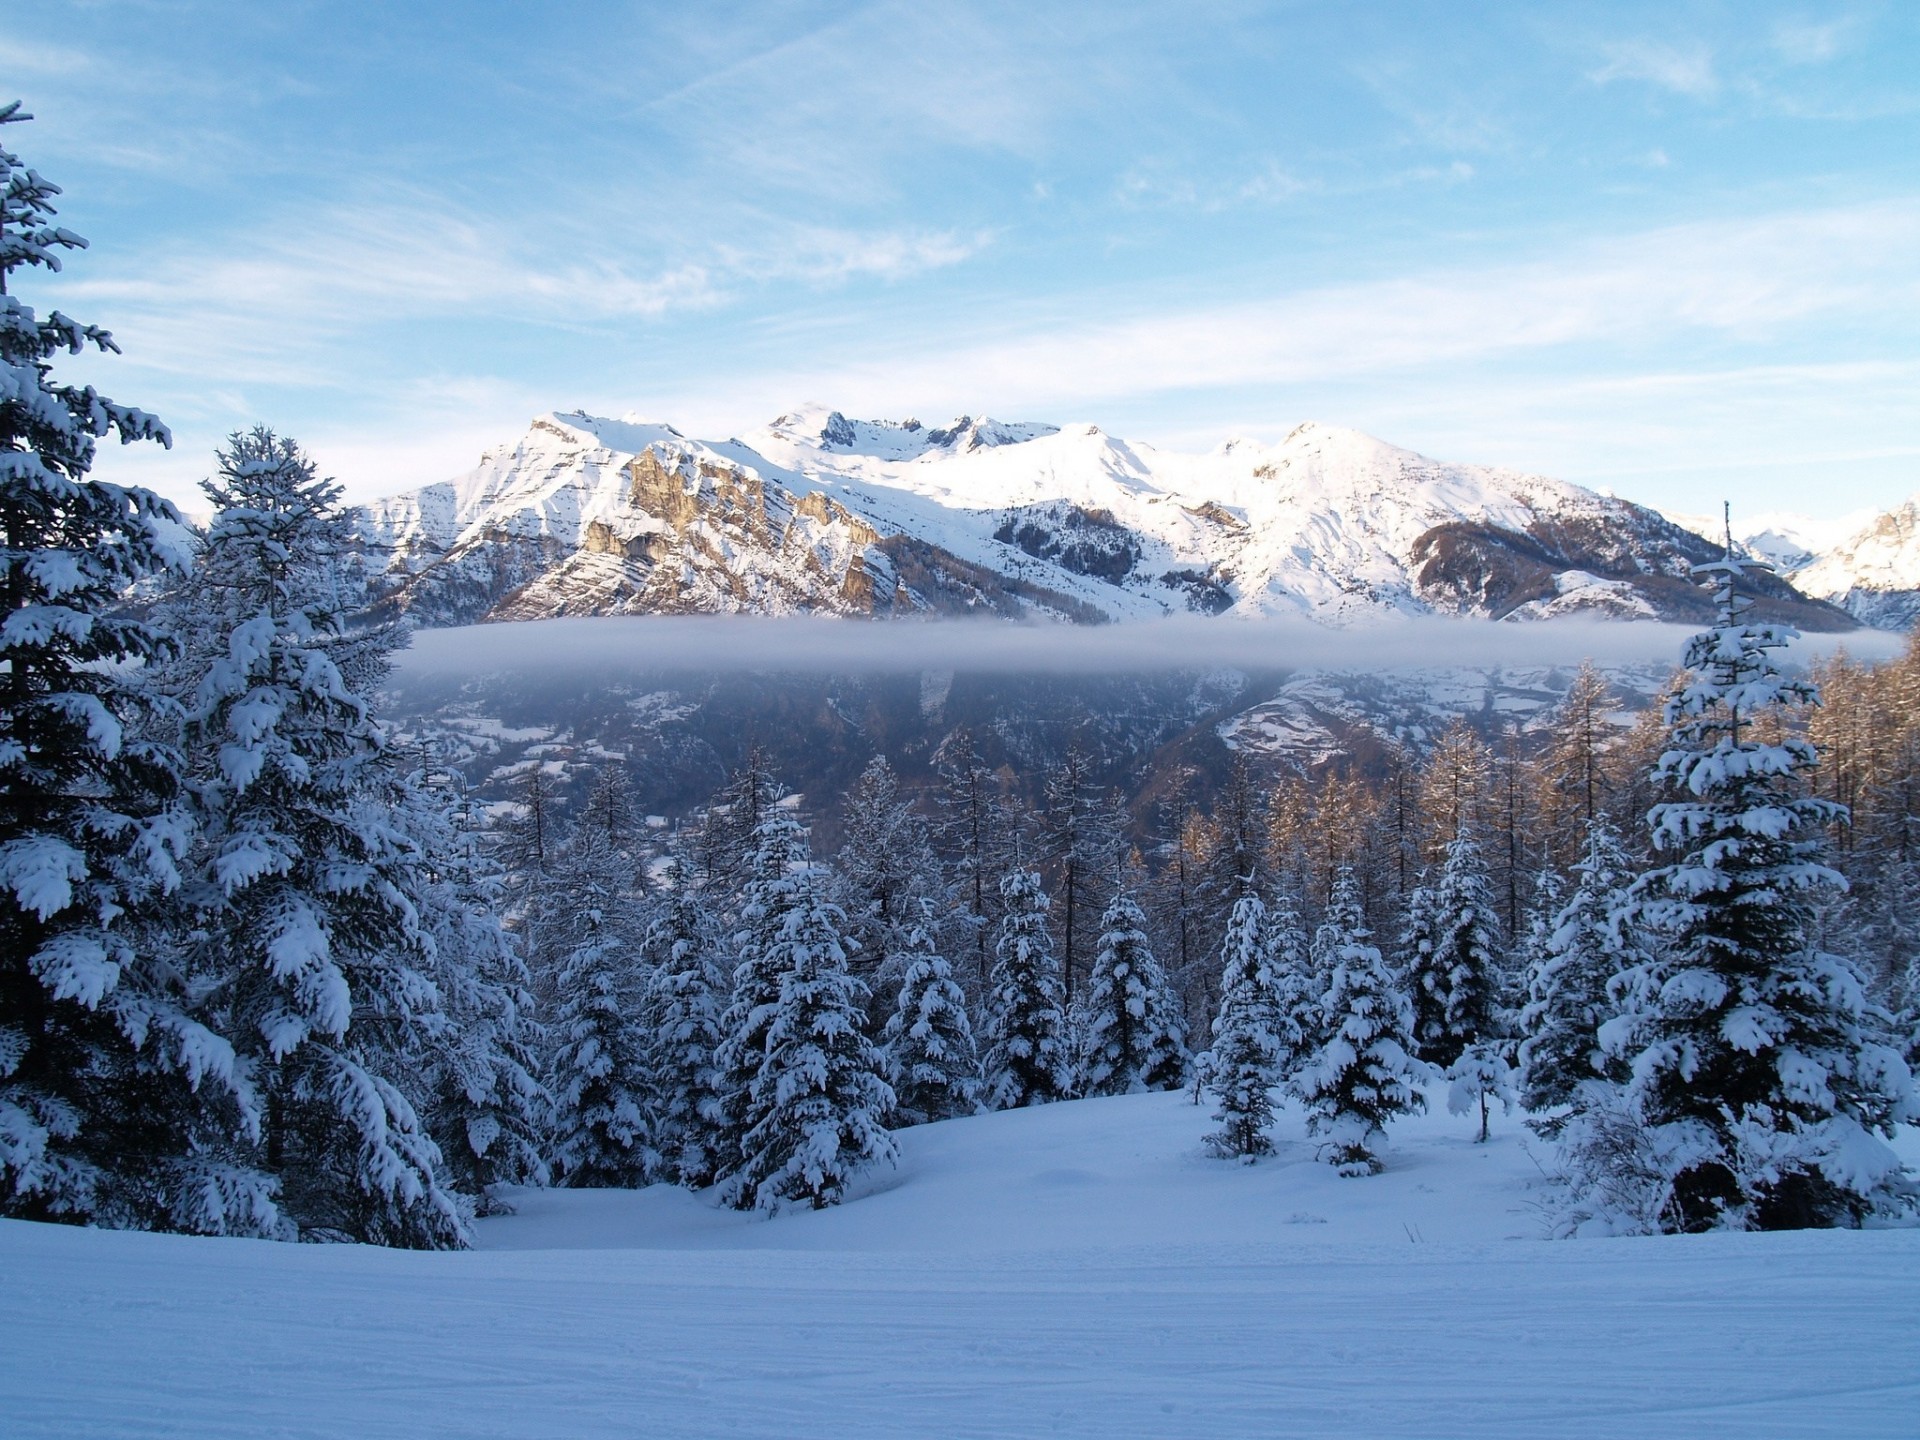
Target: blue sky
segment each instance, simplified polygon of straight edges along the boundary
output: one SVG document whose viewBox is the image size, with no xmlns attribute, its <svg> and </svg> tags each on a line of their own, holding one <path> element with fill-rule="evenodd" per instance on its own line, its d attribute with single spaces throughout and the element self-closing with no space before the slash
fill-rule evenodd
<svg viewBox="0 0 1920 1440">
<path fill-rule="evenodd" d="M 1836 510 L 1890 503 L 1920 488 L 1920 5 L 1716 3 L 874 4 L 53 3 L 11 7 L 0 41 L 0 78 L 39 117 L 8 143 L 68 191 L 63 216 L 94 248 L 26 297 L 113 328 L 127 353 L 85 373 L 174 425 L 174 454 L 115 453 L 104 472 L 188 497 L 221 434 L 260 419 L 300 438 L 359 495 L 445 478 L 545 409 L 634 410 L 718 438 L 815 399 L 859 416 L 1088 420 L 1127 437 L 1201 450 L 1234 433 L 1275 440 L 1302 418 L 1352 425 L 1436 456 L 1538 469 L 1671 507 Z"/>
</svg>

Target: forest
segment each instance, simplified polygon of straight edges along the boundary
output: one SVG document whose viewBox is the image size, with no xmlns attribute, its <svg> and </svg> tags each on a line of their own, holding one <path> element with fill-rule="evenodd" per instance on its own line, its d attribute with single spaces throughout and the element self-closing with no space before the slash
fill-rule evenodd
<svg viewBox="0 0 1920 1440">
<path fill-rule="evenodd" d="M 114 349 L 107 332 L 23 304 L 14 280 L 85 245 L 53 220 L 56 188 L 6 153 L 0 239 L 0 520 L 6 530 L 0 753 L 0 1214 L 105 1226 L 427 1248 L 459 1248 L 505 1187 L 687 1185 L 744 1210 L 830 1206 L 895 1154 L 894 1131 L 954 1115 L 1185 1086 L 1217 1123 L 1207 1144 L 1228 1163 L 1267 1154 L 1275 1093 L 1297 1097 L 1326 1162 L 1358 1180 L 1381 1170 L 1390 1122 L 1439 1093 L 1484 1135 L 1491 1108 L 1519 1107 L 1562 1158 L 1556 1227 L 1569 1234 L 1861 1225 L 1911 1210 L 1915 1192 L 1885 1140 L 1916 1115 L 1910 1068 L 1920 1027 L 1914 800 L 1920 777 L 1920 649 L 1885 665 L 1787 663 L 1790 629 L 1750 619 L 1740 555 L 1698 568 L 1718 618 L 1690 642 L 1664 705 L 1621 724 L 1602 672 L 1586 669 L 1549 727 L 1493 746 L 1464 725 L 1377 764 L 1264 774 L 1243 756 L 1205 805 L 1174 799 L 1141 818 L 1095 788 L 1075 751 L 1039 788 L 986 768 L 963 731 L 941 748 L 938 784 L 909 793 L 881 754 L 843 798 L 838 850 L 813 853 L 808 805 L 754 757 L 689 821 L 663 834 L 638 823 L 612 762 L 577 808 L 561 805 L 536 765 L 504 818 L 477 809 L 457 777 L 393 740 L 374 700 L 408 626 L 368 604 L 340 491 L 291 440 L 263 427 L 235 434 L 211 461 L 204 529 L 149 492 L 93 477 L 98 442 L 171 443 L 159 419 L 53 376 L 58 356 Z"/>
</svg>

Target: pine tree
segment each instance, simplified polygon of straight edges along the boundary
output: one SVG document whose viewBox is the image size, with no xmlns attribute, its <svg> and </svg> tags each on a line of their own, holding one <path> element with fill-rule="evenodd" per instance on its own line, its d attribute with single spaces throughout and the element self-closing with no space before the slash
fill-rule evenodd
<svg viewBox="0 0 1920 1440">
<path fill-rule="evenodd" d="M 1528 969 L 1526 1003 L 1520 1017 L 1521 1104 L 1536 1117 L 1528 1123 L 1541 1135 L 1557 1136 L 1567 1120 L 1563 1110 L 1578 1104 L 1581 1086 L 1603 1078 L 1625 1080 L 1624 1071 L 1604 1055 L 1599 1038 L 1600 1027 L 1615 1014 L 1608 987 L 1614 977 L 1645 961 L 1622 922 L 1625 891 L 1631 879 L 1627 858 L 1604 812 L 1587 827 L 1586 856 L 1576 867 L 1577 886 L 1547 925 L 1546 941 Z"/>
<path fill-rule="evenodd" d="M 1768 734 L 1787 714 L 1818 702 L 1811 685 L 1782 676 L 1772 654 L 1795 636 L 1788 627 L 1753 622 L 1742 589 L 1746 568 L 1729 547 L 1727 560 L 1695 568 L 1716 586 L 1717 624 L 1688 642 L 1685 675 L 1667 702 L 1673 742 L 1659 764 L 1659 778 L 1674 798 L 1653 807 L 1648 817 L 1656 848 L 1679 855 L 1638 884 L 1639 915 L 1661 935 L 1658 953 L 1627 976 L 1624 1019 L 1609 1027 L 1608 1048 L 1632 1059 L 1628 1101 L 1667 1159 L 1666 1225 L 1685 1231 L 1724 1225 L 1777 1228 L 1856 1223 L 1886 1199 L 1900 1162 L 1878 1138 L 1915 1111 L 1910 1074 L 1896 1050 L 1883 1043 L 1854 965 L 1809 945 L 1813 900 L 1845 885 L 1818 857 L 1821 827 L 1840 818 L 1835 805 L 1805 793 L 1817 753 L 1805 739 Z"/>
<path fill-rule="evenodd" d="M 1106 847 L 1099 823 L 1099 805 L 1093 785 L 1091 759 L 1077 743 L 1070 745 L 1060 765 L 1047 776 L 1041 823 L 1042 858 L 1056 879 L 1054 893 L 1061 931 L 1060 968 L 1065 1006 L 1073 1008 L 1076 976 L 1093 938 L 1093 922 L 1100 900 Z"/>
<path fill-rule="evenodd" d="M 729 996 L 729 982 L 720 962 L 719 936 L 678 864 L 674 866 L 666 894 L 650 921 L 643 944 L 647 982 L 641 1006 L 641 1029 L 648 1045 L 649 1106 L 659 1178 L 692 1188 L 705 1188 L 719 1175 L 724 1158 L 724 1082 L 719 1059 L 725 1033 L 721 1022 Z"/>
<path fill-rule="evenodd" d="M 429 1125 L 456 1189 L 474 1198 L 482 1215 L 495 1209 L 490 1187 L 505 1184 L 545 1184 L 550 1178 L 543 1147 L 551 1099 L 539 1078 L 538 1031 L 526 965 L 499 920 L 505 883 L 496 866 L 477 847 L 463 795 L 445 796 L 425 776 L 410 786 L 404 818 L 428 865 L 419 903 L 422 920 L 433 941 L 432 979 L 440 994 L 446 1023 L 428 1034 L 416 1075 Z"/>
<path fill-rule="evenodd" d="M 1322 1037 L 1322 994 L 1315 981 L 1309 949 L 1299 912 L 1291 897 L 1281 893 L 1268 908 L 1263 942 L 1275 1001 L 1275 1037 L 1278 1042 L 1277 1077 L 1287 1083 L 1317 1050 L 1316 1037 Z"/>
<path fill-rule="evenodd" d="M 1213 1024 L 1213 1043 L 1206 1062 L 1207 1083 L 1221 1106 L 1213 1118 L 1222 1128 L 1205 1139 L 1215 1155 L 1251 1162 L 1258 1156 L 1271 1154 L 1272 1088 L 1278 1082 L 1283 1050 L 1279 1004 L 1267 945 L 1265 905 L 1251 894 L 1234 902 L 1221 948 L 1221 1002 Z"/>
<path fill-rule="evenodd" d="M 651 1038 L 642 1027 L 642 1001 L 648 982 L 640 961 L 642 922 L 632 894 L 632 861 L 596 826 L 578 825 L 555 863 L 551 893 L 554 912 L 540 918 L 556 959 L 554 1037 L 549 1083 L 555 1103 L 553 1158 L 560 1182 L 572 1188 L 628 1188 L 644 1185 L 660 1167 L 649 1116 Z"/>
<path fill-rule="evenodd" d="M 1079 1091 L 1094 1096 L 1180 1088 L 1186 1072 L 1185 1032 L 1170 985 L 1148 941 L 1145 915 L 1129 893 L 1118 893 L 1103 915 L 1101 936 L 1086 995 Z"/>
<path fill-rule="evenodd" d="M 968 954 L 954 952 L 964 972 L 984 991 L 990 967 L 991 930 L 996 917 L 998 877 L 994 870 L 994 814 L 998 788 L 992 772 L 978 757 L 971 732 L 962 727 L 943 745 L 940 757 L 941 774 L 939 844 L 946 859 L 957 903 L 957 915 L 966 932 Z"/>
<path fill-rule="evenodd" d="M 1453 1064 L 1467 1048 L 1494 1037 L 1498 1027 L 1497 1006 L 1501 984 L 1497 921 L 1489 904 L 1487 875 L 1476 843 L 1464 833 L 1448 845 L 1440 874 L 1409 933 L 1417 938 L 1402 969 L 1414 1005 L 1416 1057 L 1444 1069 Z"/>
<path fill-rule="evenodd" d="M 979 1066 L 964 993 L 934 945 L 932 905 L 922 901 L 919 921 L 908 929 L 897 963 L 902 976 L 896 1007 L 883 1033 L 886 1077 L 895 1092 L 898 1123 L 910 1126 L 974 1113 L 979 1103 Z"/>
<path fill-rule="evenodd" d="M 1294 1085 L 1307 1110 L 1309 1133 L 1323 1137 L 1325 1155 L 1342 1176 L 1362 1176 L 1380 1172 L 1385 1123 L 1397 1115 L 1424 1111 L 1425 1100 L 1418 1088 L 1426 1068 L 1412 1056 L 1412 1006 L 1392 978 L 1377 948 L 1367 943 L 1367 932 L 1352 921 L 1358 906 L 1350 901 L 1339 907 L 1340 929 L 1328 947 L 1333 969 L 1325 1006 L 1332 1032 L 1312 1064 L 1299 1072 Z"/>
<path fill-rule="evenodd" d="M 267 1180 L 227 1151 L 248 1141 L 260 1121 L 257 1097 L 228 1042 L 200 1020 L 191 976 L 169 934 L 190 819 L 179 797 L 180 756 L 143 735 L 142 667 L 165 658 L 169 647 L 154 629 L 115 611 L 123 591 L 184 561 L 168 537 L 179 515 L 155 494 L 90 478 L 98 439 L 171 441 L 156 418 L 51 376 L 58 353 L 118 352 L 108 332 L 53 312 L 42 319 L 11 290 L 23 270 L 61 271 L 63 254 L 87 243 L 54 222 L 57 188 L 0 147 L 0 528 L 6 577 L 0 620 L 0 974 L 0 1214 L 221 1233 L 272 1234 L 278 1219 Z M 29 120 L 17 102 L 0 107 L 0 126 Z"/>
<path fill-rule="evenodd" d="M 740 908 L 740 923 L 733 942 L 738 958 L 731 980 L 728 1004 L 720 1023 L 722 1039 L 715 1057 L 718 1080 L 720 1121 L 716 1135 L 718 1176 L 728 1183 L 728 1202 L 751 1209 L 751 1188 L 741 1189 L 732 1182 L 745 1158 L 743 1147 L 750 1127 L 753 1086 L 766 1060 L 768 1030 L 780 996 L 779 944 L 787 912 L 800 896 L 800 877 L 813 866 L 806 829 L 793 806 L 763 799 L 758 814 L 747 886 Z"/>
<path fill-rule="evenodd" d="M 1071 1095 L 1071 1056 L 1066 1043 L 1067 1020 L 1058 967 L 1047 928 L 1049 901 L 1037 872 L 1017 868 L 1005 876 L 999 888 L 1004 915 L 998 942 L 985 1038 L 989 1048 L 983 1063 L 991 1109 L 1008 1109 L 1053 1102 Z"/>
<path fill-rule="evenodd" d="M 1308 952 L 1309 987 L 1318 1002 L 1313 1009 L 1301 1014 L 1303 1050 L 1317 1057 L 1340 1025 L 1340 1017 L 1327 1006 L 1341 950 L 1351 943 L 1351 937 L 1368 929 L 1359 894 L 1357 878 L 1350 867 L 1341 867 L 1336 873 L 1331 895 L 1314 933 Z"/>
<path fill-rule="evenodd" d="M 192 587 L 178 601 L 184 631 L 196 637 L 188 743 L 202 832 L 194 850 L 195 963 L 209 1007 L 255 1073 L 267 1099 L 261 1160 L 279 1184 L 283 1214 L 303 1235 L 419 1247 L 460 1245 L 467 1234 L 462 1210 L 442 1184 L 441 1156 L 406 1094 L 416 1058 L 447 1020 L 431 972 L 435 945 L 421 915 L 423 857 L 403 818 L 408 802 L 396 777 L 387 738 L 363 695 L 381 683 L 402 630 L 356 619 L 359 594 L 348 563 L 352 540 L 335 481 L 320 478 L 295 443 L 259 428 L 231 437 L 204 489 L 216 510 Z"/>
<path fill-rule="evenodd" d="M 811 866 L 797 869 L 763 959 L 778 981 L 777 997 L 767 1017 L 763 1061 L 750 1086 L 741 1168 L 728 1181 L 729 1198 L 736 1206 L 773 1212 L 797 1206 L 819 1209 L 840 1202 L 849 1181 L 865 1170 L 897 1161 L 897 1148 L 884 1123 L 897 1098 L 880 1074 L 880 1061 L 863 1032 L 864 987 L 848 973 L 840 932 L 842 913 L 819 894 L 824 877 Z"/>
<path fill-rule="evenodd" d="M 884 756 L 874 756 L 848 795 L 844 813 L 844 839 L 837 859 L 857 974 L 871 978 L 874 987 L 896 990 L 901 977 L 888 966 L 890 958 L 903 953 L 907 931 L 922 923 L 923 904 L 941 893 L 942 886 L 925 822 L 900 795 L 897 777 Z"/>
</svg>

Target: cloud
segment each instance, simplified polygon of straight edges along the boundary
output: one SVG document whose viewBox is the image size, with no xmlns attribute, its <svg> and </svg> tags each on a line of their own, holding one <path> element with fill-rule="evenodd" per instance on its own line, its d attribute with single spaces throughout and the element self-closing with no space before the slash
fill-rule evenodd
<svg viewBox="0 0 1920 1440">
<path fill-rule="evenodd" d="M 1920 310 L 1920 202 L 1904 201 L 1676 226 L 1592 244 L 1558 258 L 1520 264 L 1443 270 L 1362 284 L 1313 288 L 1229 305 L 1147 311 L 1116 319 L 1086 319 L 1092 305 L 1049 314 L 1024 331 L 973 338 L 951 332 L 920 348 L 894 348 L 837 367 L 816 361 L 803 373 L 755 378 L 755 395 L 826 394 L 869 413 L 905 413 L 939 395 L 975 395 L 999 409 L 1041 410 L 1143 396 L 1233 387 L 1314 384 L 1603 343 L 1641 342 L 1704 333 L 1750 340 L 1808 320 L 1844 315 L 1889 325 Z"/>
<path fill-rule="evenodd" d="M 669 672 L 906 673 L 946 670 L 980 673 L 1114 674 L 1239 669 L 1256 671 L 1472 668 L 1539 665 L 1676 663 L 1689 630 L 1678 626 L 1575 621 L 1516 624 L 1434 618 L 1400 619 L 1341 630 L 1298 622 L 1182 618 L 1094 627 L 985 621 L 854 621 L 817 618 L 715 617 L 603 617 L 422 630 L 397 660 L 401 680 L 433 681 L 500 672 L 533 676 L 587 672 L 609 680 Z M 1856 631 L 1845 637 L 1807 637 L 1799 643 L 1806 654 L 1843 644 L 1862 657 L 1896 654 L 1900 638 Z"/>
<path fill-rule="evenodd" d="M 1646 40 L 1635 40 L 1604 45 L 1605 62 L 1588 77 L 1600 85 L 1621 80 L 1641 81 L 1689 98 L 1708 99 L 1718 93 L 1720 86 L 1711 49 L 1704 44 L 1676 45 Z"/>
<path fill-rule="evenodd" d="M 613 256 L 580 236 L 568 245 L 554 225 L 532 241 L 523 232 L 460 213 L 435 196 L 332 204 L 282 215 L 219 250 L 161 254 L 115 275 L 82 276 L 64 284 L 61 301 L 109 314 L 132 364 L 206 380 L 344 388 L 355 380 L 337 350 L 340 343 L 404 321 L 481 318 L 567 330 L 717 308 L 752 286 L 793 279 L 824 288 L 862 277 L 892 280 L 963 262 L 992 242 L 989 235 L 899 228 L 873 230 L 760 223 L 750 244 L 715 240 L 650 266 Z"/>
</svg>

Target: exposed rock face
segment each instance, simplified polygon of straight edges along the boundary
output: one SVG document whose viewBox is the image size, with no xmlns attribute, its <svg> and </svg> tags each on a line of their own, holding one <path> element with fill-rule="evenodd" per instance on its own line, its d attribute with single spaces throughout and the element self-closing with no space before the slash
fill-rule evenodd
<svg viewBox="0 0 1920 1440">
<path fill-rule="evenodd" d="M 1872 519 L 1863 529 L 1794 572 L 1791 580 L 1805 592 L 1840 605 L 1865 624 L 1887 629 L 1910 630 L 1920 616 L 1920 496 Z"/>
<path fill-rule="evenodd" d="M 391 604 L 433 625 L 582 614 L 803 611 L 871 617 L 934 613 L 1040 614 L 1089 622 L 1188 612 L 1228 615 L 1293 614 L 1340 625 L 1389 611 L 1526 619 L 1574 613 L 1695 621 L 1706 615 L 1687 568 L 1718 550 L 1649 510 L 1550 479 L 1431 461 L 1352 432 L 1305 424 L 1275 446 L 1235 440 L 1206 456 L 1167 455 L 1084 426 L 1062 429 L 965 417 L 948 426 L 856 420 L 816 408 L 786 415 L 744 441 L 697 443 L 668 425 L 559 414 L 540 417 L 517 443 L 489 452 L 469 475 L 372 505 L 363 512 L 365 547 Z M 1770 584 L 1762 612 L 1812 628 L 1847 628 L 1849 616 Z"/>
</svg>

